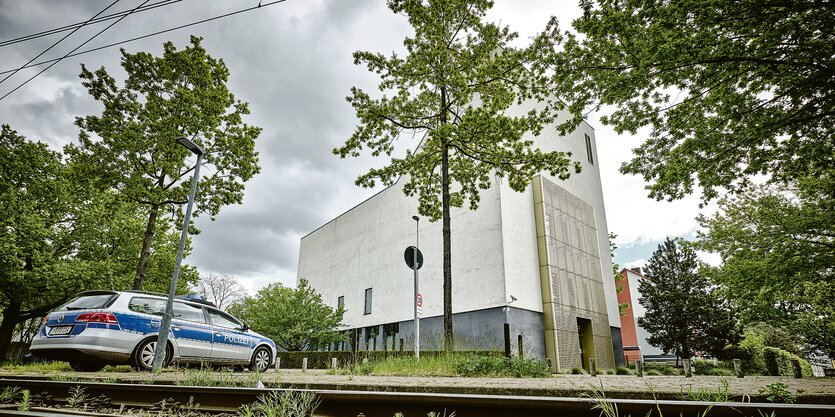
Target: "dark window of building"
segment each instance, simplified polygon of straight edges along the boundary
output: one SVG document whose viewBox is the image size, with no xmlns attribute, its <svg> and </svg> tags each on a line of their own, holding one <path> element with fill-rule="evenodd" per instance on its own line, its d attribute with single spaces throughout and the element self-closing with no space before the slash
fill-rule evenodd
<svg viewBox="0 0 835 417">
<path fill-rule="evenodd" d="M 372 310 L 372 288 L 369 288 L 365 290 L 365 305 L 364 314 L 369 315 L 367 314 L 371 314 Z"/>
<path fill-rule="evenodd" d="M 339 296 L 338 298 L 338 302 L 337 309 L 344 308 L 344 296 Z"/>
<path fill-rule="evenodd" d="M 593 152 L 591 140 L 590 136 L 586 134 L 585 136 L 585 140 L 587 151 L 588 161 L 592 164 L 594 164 Z"/>
</svg>

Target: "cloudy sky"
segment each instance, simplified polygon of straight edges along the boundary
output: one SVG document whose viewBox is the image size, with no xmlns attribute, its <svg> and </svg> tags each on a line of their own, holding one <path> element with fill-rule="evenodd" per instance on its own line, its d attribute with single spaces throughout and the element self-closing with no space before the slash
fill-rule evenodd
<svg viewBox="0 0 835 417">
<path fill-rule="evenodd" d="M 351 135 L 356 122 L 350 105 L 344 99 L 352 85 L 375 91 L 377 79 L 362 67 L 354 66 L 351 54 L 357 49 L 388 53 L 402 50 L 402 39 L 411 32 L 405 17 L 390 13 L 383 0 L 289 0 L 270 6 L 122 45 L 128 52 L 147 51 L 160 55 L 163 42 L 171 40 L 180 48 L 187 46 L 190 34 L 204 37 L 203 45 L 211 55 L 224 59 L 230 70 L 230 87 L 239 99 L 249 102 L 252 113 L 247 122 L 264 128 L 256 147 L 260 153 L 262 172 L 248 183 L 243 205 L 223 207 L 216 221 L 201 217 L 197 223 L 204 233 L 194 238 L 194 252 L 187 260 L 201 271 L 236 275 L 250 292 L 276 280 L 292 286 L 296 280 L 299 238 L 378 191 L 355 187 L 353 180 L 370 166 L 382 166 L 385 161 L 366 158 L 341 160 L 330 151 Z M 693 219 L 699 212 L 697 196 L 674 202 L 657 202 L 646 197 L 642 178 L 618 174 L 618 166 L 631 157 L 631 149 L 641 144 L 642 136 L 617 135 L 593 114 L 588 119 L 595 129 L 609 229 L 618 235 L 617 263 L 639 267 L 666 236 L 692 237 L 697 226 Z M 77 138 L 78 133 L 73 117 L 101 112 L 101 108 L 78 82 L 81 62 L 92 68 L 103 66 L 118 79 L 123 79 L 118 48 L 110 48 L 63 60 L 0 102 L 0 123 L 7 123 L 30 139 L 44 141 L 57 149 Z M 81 51 L 255 6 L 259 1 L 217 1 L 185 0 L 127 17 L 83 47 Z M 0 42 L 87 20 L 114 0 L 62 1 L 0 0 Z M 521 42 L 543 28 L 550 16 L 557 16 L 563 30 L 581 13 L 575 1 L 531 0 L 497 0 L 488 17 L 520 33 Z M 0 47 L 0 71 L 16 69 L 69 32 Z M 110 23 L 81 29 L 39 59 L 62 57 Z M 44 67 L 26 69 L 0 84 L 1 97 Z M 143 3 L 139 0 L 121 0 L 104 14 L 131 9 Z"/>
</svg>

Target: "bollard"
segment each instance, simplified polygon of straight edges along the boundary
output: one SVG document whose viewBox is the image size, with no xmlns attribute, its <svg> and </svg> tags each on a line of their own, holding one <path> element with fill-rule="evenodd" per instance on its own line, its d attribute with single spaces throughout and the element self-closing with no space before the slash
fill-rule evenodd
<svg viewBox="0 0 835 417">
<path fill-rule="evenodd" d="M 505 322 L 503 326 L 504 330 L 504 353 L 506 358 L 510 358 L 511 354 L 510 330 L 510 328 L 509 323 Z"/>
<path fill-rule="evenodd" d="M 523 358 L 524 357 L 523 348 L 523 339 L 521 334 L 519 334 L 517 340 L 518 352 L 518 356 L 519 358 Z"/>
<path fill-rule="evenodd" d="M 302 363 L 302 372 L 304 372 L 307 370 L 308 362 L 308 358 L 304 357 Z"/>
<path fill-rule="evenodd" d="M 335 370 L 336 368 L 337 370 L 337 358 L 332 358 L 331 361 L 331 368 Z"/>
<path fill-rule="evenodd" d="M 683 359 L 683 364 L 685 377 L 692 377 L 691 360 L 689 359 Z"/>
<path fill-rule="evenodd" d="M 402 338 L 400 338 L 399 351 L 402 353 L 404 350 L 404 339 Z"/>
<path fill-rule="evenodd" d="M 589 371 L 591 376 L 596 376 L 597 374 L 596 362 L 595 358 L 589 358 Z"/>
<path fill-rule="evenodd" d="M 644 376 L 643 367 L 643 361 L 641 360 L 636 360 L 635 363 L 636 370 L 636 374 L 638 377 L 642 377 Z"/>
<path fill-rule="evenodd" d="M 795 378 L 801 378 L 803 377 L 802 373 L 802 369 L 799 360 L 796 359 L 792 359 L 791 361 L 794 377 Z"/>
<path fill-rule="evenodd" d="M 276 360 L 275 366 L 275 370 L 277 373 L 280 369 L 281 359 L 279 356 Z"/>
<path fill-rule="evenodd" d="M 744 373 L 742 369 L 741 359 L 733 359 L 733 364 L 735 373 L 737 378 L 742 378 L 744 377 Z"/>
<path fill-rule="evenodd" d="M 552 362 L 551 358 L 546 358 L 546 362 L 548 367 L 551 368 L 552 368 Z"/>
</svg>

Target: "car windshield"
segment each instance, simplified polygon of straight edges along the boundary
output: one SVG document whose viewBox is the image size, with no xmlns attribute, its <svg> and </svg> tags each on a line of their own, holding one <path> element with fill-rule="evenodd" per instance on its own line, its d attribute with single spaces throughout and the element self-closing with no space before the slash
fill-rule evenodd
<svg viewBox="0 0 835 417">
<path fill-rule="evenodd" d="M 98 309 L 107 307 L 112 299 L 117 295 L 115 294 L 97 294 L 95 295 L 83 295 L 64 305 L 60 310 L 71 310 L 94 309 Z"/>
</svg>

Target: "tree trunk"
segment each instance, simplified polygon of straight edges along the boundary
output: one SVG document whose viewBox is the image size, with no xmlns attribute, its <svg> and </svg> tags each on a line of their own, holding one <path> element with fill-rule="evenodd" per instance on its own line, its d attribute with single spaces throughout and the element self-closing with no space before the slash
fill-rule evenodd
<svg viewBox="0 0 835 417">
<path fill-rule="evenodd" d="M 15 327 L 20 321 L 21 305 L 16 303 L 10 303 L 4 307 L 2 315 L 2 323 L 0 323 L 0 360 L 5 359 L 10 347 L 11 340 L 13 336 Z"/>
<path fill-rule="evenodd" d="M 142 290 L 143 285 L 151 248 L 154 238 L 159 207 L 158 205 L 151 205 L 150 212 L 143 240 L 142 247 L 134 281 L 132 288 L 134 290 Z"/>
<path fill-rule="evenodd" d="M 443 301 L 444 323 L 444 347 L 446 352 L 452 352 L 454 348 L 452 313 L 452 287 L 451 264 L 451 233 L 450 200 L 449 153 L 448 138 L 443 138 L 441 173 L 442 181 L 442 236 L 443 242 Z M 441 125 L 445 124 L 447 120 L 446 113 L 446 105 L 445 88 L 441 88 Z"/>
</svg>

